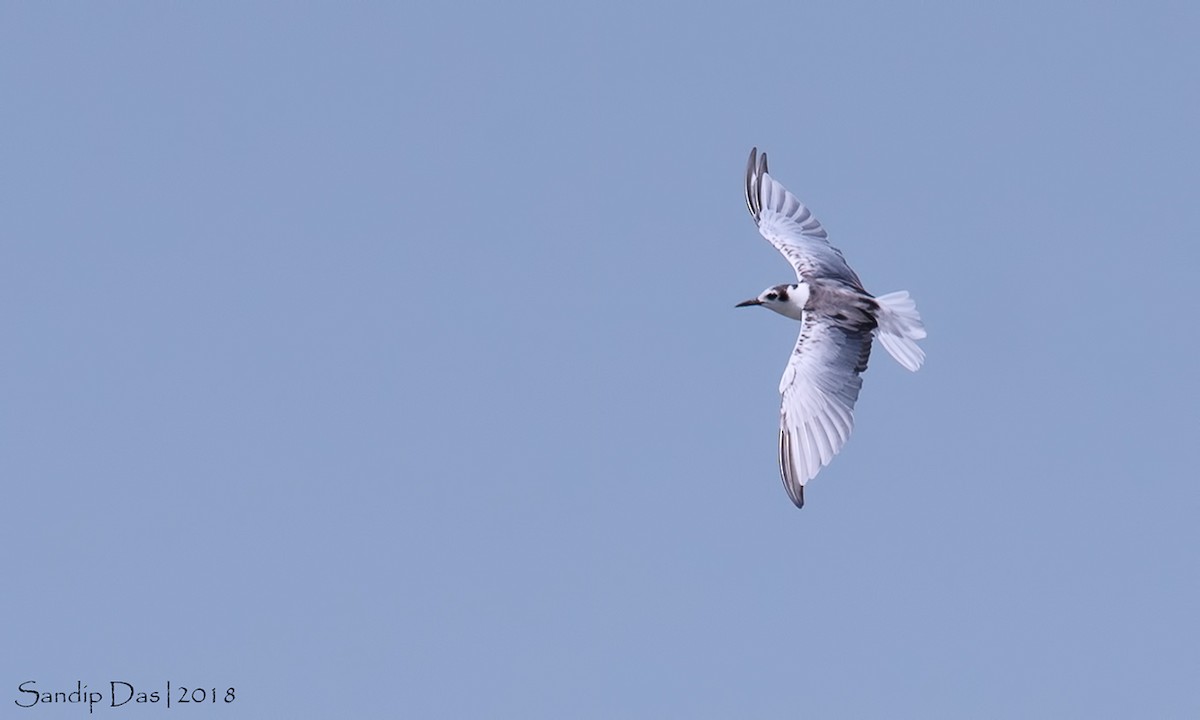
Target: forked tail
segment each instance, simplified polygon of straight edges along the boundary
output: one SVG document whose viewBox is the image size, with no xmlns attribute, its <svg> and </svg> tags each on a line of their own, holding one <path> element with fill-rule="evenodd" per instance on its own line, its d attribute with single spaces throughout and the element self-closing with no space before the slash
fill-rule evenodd
<svg viewBox="0 0 1200 720">
<path fill-rule="evenodd" d="M 886 350 L 905 368 L 914 372 L 920 368 L 925 358 L 925 353 L 915 342 L 926 337 L 926 333 L 915 303 L 907 291 L 899 291 L 874 298 L 880 307 L 876 335 Z"/>
</svg>

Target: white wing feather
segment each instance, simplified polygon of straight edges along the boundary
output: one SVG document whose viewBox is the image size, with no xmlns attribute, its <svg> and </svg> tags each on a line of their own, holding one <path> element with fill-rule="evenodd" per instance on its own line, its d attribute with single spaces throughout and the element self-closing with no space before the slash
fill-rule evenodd
<svg viewBox="0 0 1200 720">
<path fill-rule="evenodd" d="M 872 342 L 873 322 L 844 324 L 822 315 L 807 312 L 801 332 L 780 384 L 782 398 L 780 424 L 780 471 L 787 492 L 797 506 L 803 506 L 803 488 L 845 445 L 853 428 L 853 410 L 862 385 L 861 373 L 866 369 Z"/>
<path fill-rule="evenodd" d="M 859 278 L 846 262 L 841 252 L 829 243 L 827 233 L 820 223 L 806 206 L 768 173 L 766 152 L 758 156 L 756 148 L 751 150 L 746 177 L 746 194 L 747 204 L 760 232 L 791 264 L 801 280 L 836 279 L 858 289 L 862 288 Z"/>
</svg>

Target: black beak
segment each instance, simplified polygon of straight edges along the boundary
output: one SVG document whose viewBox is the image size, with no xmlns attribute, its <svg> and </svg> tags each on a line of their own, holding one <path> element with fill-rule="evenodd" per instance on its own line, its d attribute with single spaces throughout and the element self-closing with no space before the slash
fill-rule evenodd
<svg viewBox="0 0 1200 720">
<path fill-rule="evenodd" d="M 759 299 L 755 298 L 737 304 L 735 307 L 745 307 L 761 305 L 762 303 Z"/>
</svg>

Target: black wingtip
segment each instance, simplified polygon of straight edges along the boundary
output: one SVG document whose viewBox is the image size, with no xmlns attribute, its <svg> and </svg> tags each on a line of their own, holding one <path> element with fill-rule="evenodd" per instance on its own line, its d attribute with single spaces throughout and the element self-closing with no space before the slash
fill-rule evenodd
<svg viewBox="0 0 1200 720">
<path fill-rule="evenodd" d="M 758 206 L 758 193 L 756 181 L 757 148 L 753 147 L 750 152 L 746 170 L 745 181 L 745 197 L 748 209 L 753 219 L 757 222 L 759 213 Z"/>
<path fill-rule="evenodd" d="M 762 209 L 761 190 L 762 176 L 767 173 L 767 156 L 765 152 L 759 153 L 757 147 L 753 147 L 750 152 L 746 172 L 746 186 L 745 190 L 747 207 L 753 219 L 758 223 L 760 219 Z"/>
<path fill-rule="evenodd" d="M 781 478 L 787 494 L 797 508 L 802 508 L 804 504 L 804 485 L 795 480 L 791 447 L 791 434 L 781 429 L 779 447 L 779 462 Z"/>
</svg>

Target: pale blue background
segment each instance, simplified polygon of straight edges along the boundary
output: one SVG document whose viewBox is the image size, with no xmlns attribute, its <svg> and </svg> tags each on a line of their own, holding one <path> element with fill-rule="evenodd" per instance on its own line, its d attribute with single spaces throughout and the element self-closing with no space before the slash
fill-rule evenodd
<svg viewBox="0 0 1200 720">
<path fill-rule="evenodd" d="M 79 706 L 15 710 L 19 681 L 70 690 L 76 682 L 237 686 L 236 705 L 192 710 L 194 717 L 699 718 L 1197 717 L 1200 713 L 1200 427 L 1197 325 L 1200 15 L 1194 3 L 1023 3 L 987 9 L 948 3 L 772 3 L 740 4 L 489 4 L 5 3 L 0 10 L 0 472 L 3 477 L 1 691 L 5 717 L 81 717 Z M 754 143 L 770 152 L 774 174 L 810 204 L 872 291 L 912 290 L 930 329 L 927 366 L 914 376 L 876 352 L 847 450 L 808 487 L 808 508 L 794 510 L 775 471 L 777 384 L 797 329 L 781 317 L 732 305 L 792 275 L 748 220 L 741 195 L 745 154 Z"/>
</svg>

